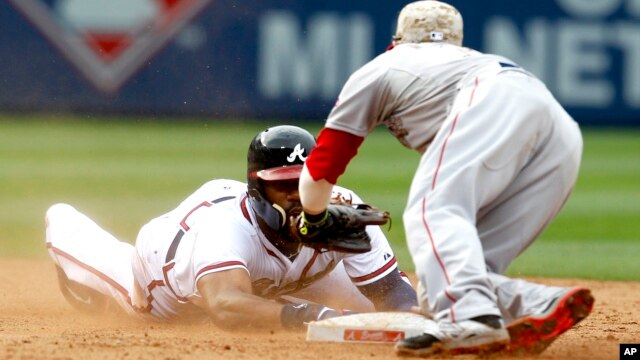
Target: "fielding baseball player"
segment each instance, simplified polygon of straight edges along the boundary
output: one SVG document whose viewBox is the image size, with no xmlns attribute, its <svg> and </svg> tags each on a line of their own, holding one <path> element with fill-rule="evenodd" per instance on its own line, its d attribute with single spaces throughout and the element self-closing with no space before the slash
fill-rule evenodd
<svg viewBox="0 0 640 360">
<path fill-rule="evenodd" d="M 395 256 L 379 226 L 368 226 L 366 231 L 371 241 L 371 251 L 359 254 L 317 250 L 303 246 L 292 234 L 287 214 L 299 213 L 298 180 L 302 165 L 315 143 L 314 137 L 305 130 L 292 126 L 277 126 L 261 131 L 251 142 L 248 152 L 248 184 L 231 180 L 214 180 L 205 184 L 173 210 L 152 220 L 141 228 L 135 246 L 120 241 L 70 205 L 56 203 L 47 212 L 46 246 L 57 267 L 62 292 L 73 305 L 83 309 L 99 311 L 116 307 L 133 316 L 165 320 L 199 320 L 209 318 L 221 328 L 256 327 L 302 328 L 306 322 L 340 315 L 344 309 L 357 312 L 407 310 L 417 306 L 416 294 L 409 282 L 399 272 Z M 357 204 L 361 200 L 350 190 L 336 186 L 331 196 Z"/>
<path fill-rule="evenodd" d="M 582 138 L 578 125 L 564 110 L 541 81 L 509 59 L 462 47 L 463 23 L 460 13 L 453 6 L 437 1 L 418 1 L 406 5 L 399 14 L 396 33 L 389 49 L 352 74 L 344 86 L 318 137 L 318 143 L 306 162 L 300 178 L 299 192 L 304 211 L 296 222 L 302 238 L 321 233 L 331 217 L 325 210 L 331 196 L 332 188 L 367 135 L 379 125 L 384 125 L 405 146 L 422 154 L 411 187 L 403 218 L 408 244 L 417 271 L 419 304 L 424 312 L 433 316 L 438 325 L 421 335 L 398 342 L 396 348 L 399 354 L 427 355 L 442 350 L 451 353 L 496 351 L 507 346 L 514 351 L 540 352 L 558 336 L 589 314 L 594 300 L 586 288 L 550 288 L 500 276 L 514 259 L 530 245 L 560 211 L 576 182 L 582 151 Z"/>
</svg>

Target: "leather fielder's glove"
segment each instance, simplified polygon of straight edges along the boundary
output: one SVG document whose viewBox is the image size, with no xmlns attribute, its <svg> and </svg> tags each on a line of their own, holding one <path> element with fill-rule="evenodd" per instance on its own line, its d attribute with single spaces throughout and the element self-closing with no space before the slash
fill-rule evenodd
<svg viewBox="0 0 640 360">
<path fill-rule="evenodd" d="M 325 250 L 352 253 L 363 253 L 371 250 L 371 240 L 365 229 L 367 225 L 383 225 L 389 221 L 389 212 L 382 211 L 365 204 L 358 205 L 342 204 L 330 204 L 320 221 L 312 222 L 308 221 L 303 212 L 290 221 L 291 225 L 296 227 L 292 231 L 300 240 L 302 245 L 314 248 L 319 251 Z"/>
</svg>

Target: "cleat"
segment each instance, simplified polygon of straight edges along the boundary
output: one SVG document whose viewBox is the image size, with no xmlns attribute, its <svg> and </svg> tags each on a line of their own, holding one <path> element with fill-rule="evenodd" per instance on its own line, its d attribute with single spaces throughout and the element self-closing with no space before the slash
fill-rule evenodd
<svg viewBox="0 0 640 360">
<path fill-rule="evenodd" d="M 565 332 L 588 316 L 593 308 L 594 300 L 589 289 L 577 287 L 568 289 L 565 293 L 556 298 L 542 314 L 526 316 L 512 322 L 507 327 L 511 340 L 508 349 L 510 353 L 522 355 L 531 354 L 540 354 L 560 335 Z"/>
<path fill-rule="evenodd" d="M 435 325 L 433 329 L 429 329 L 423 334 L 402 340 L 396 343 L 395 347 L 397 356 L 418 356 L 423 357 L 438 354 L 454 355 L 463 354 L 487 354 L 504 350 L 509 345 L 509 335 L 499 316 L 487 315 L 455 323 L 442 322 Z"/>
</svg>

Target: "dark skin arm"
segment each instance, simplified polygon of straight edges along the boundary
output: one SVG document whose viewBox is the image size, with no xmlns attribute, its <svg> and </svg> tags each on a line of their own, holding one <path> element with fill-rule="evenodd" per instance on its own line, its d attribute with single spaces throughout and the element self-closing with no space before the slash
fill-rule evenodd
<svg viewBox="0 0 640 360">
<path fill-rule="evenodd" d="M 359 286 L 359 290 L 368 298 L 372 301 L 377 311 L 410 311 L 415 312 L 415 307 L 418 306 L 416 293 L 412 286 L 403 280 L 399 272 L 397 270 L 390 273 L 383 278 L 375 282 L 363 286 Z"/>
<path fill-rule="evenodd" d="M 221 328 L 230 330 L 249 327 L 257 329 L 267 329 L 282 328 L 281 321 L 281 315 L 284 305 L 252 294 L 251 279 L 245 269 L 233 269 L 204 275 L 197 283 L 197 287 L 206 304 L 206 311 L 214 323 Z M 383 278 L 371 284 L 359 287 L 360 291 L 374 303 L 377 311 L 411 311 L 417 304 L 415 292 L 412 287 L 403 280 L 398 272 L 394 271 Z"/>
<path fill-rule="evenodd" d="M 235 329 L 243 327 L 250 327 L 258 329 L 272 329 L 281 327 L 280 314 L 284 306 L 274 301 L 265 299 L 253 294 L 249 275 L 245 269 L 232 269 L 208 274 L 199 279 L 197 286 L 198 290 L 206 302 L 206 311 L 216 325 L 225 329 Z"/>
</svg>

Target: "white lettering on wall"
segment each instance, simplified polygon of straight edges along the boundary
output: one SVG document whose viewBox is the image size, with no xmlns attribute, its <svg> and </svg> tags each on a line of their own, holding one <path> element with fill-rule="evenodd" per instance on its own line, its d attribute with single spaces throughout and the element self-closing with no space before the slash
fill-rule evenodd
<svg viewBox="0 0 640 360">
<path fill-rule="evenodd" d="M 611 62 L 605 47 L 605 29 L 598 23 L 577 23 L 570 21 L 560 21 L 557 27 L 557 48 L 559 52 L 557 60 L 557 95 L 565 102 L 573 105 L 593 107 L 607 107 L 614 101 L 615 93 L 611 82 L 606 73 L 610 70 Z"/>
<path fill-rule="evenodd" d="M 362 14 L 353 14 L 347 19 L 343 21 L 345 33 L 343 35 L 343 40 L 339 41 L 347 55 L 345 67 L 342 72 L 342 78 L 338 89 L 332 96 L 332 98 L 337 98 L 337 94 L 343 83 L 350 74 L 372 59 L 374 50 L 373 40 L 374 41 L 373 21 L 369 16 Z"/>
<path fill-rule="evenodd" d="M 310 18 L 305 29 L 301 28 L 300 21 L 293 13 L 286 11 L 271 11 L 264 14 L 259 22 L 258 87 L 262 96 L 272 99 L 288 96 L 304 99 L 315 97 L 326 99 L 335 99 L 349 74 L 368 61 L 373 54 L 373 25 L 369 17 L 361 14 L 346 16 L 335 13 L 320 13 Z"/>
<path fill-rule="evenodd" d="M 630 107 L 640 108 L 640 37 L 640 23 L 634 19 L 613 21 L 606 18 L 625 5 L 630 14 L 637 16 L 640 12 L 640 0 L 557 0 L 561 7 L 573 16 L 554 21 L 539 17 L 533 17 L 527 20 L 519 27 L 512 19 L 501 16 L 492 17 L 485 22 L 484 37 L 485 51 L 507 56 L 540 77 L 550 88 L 564 105 L 598 108 L 613 106 L 616 99 L 620 99 Z M 616 87 L 616 80 L 621 81 L 623 86 Z"/>
<path fill-rule="evenodd" d="M 637 23 L 632 24 L 623 22 L 616 25 L 617 31 L 613 33 L 624 52 L 624 56 L 626 60 L 623 65 L 622 71 L 624 75 L 623 82 L 623 98 L 631 107 L 640 108 L 640 29 Z"/>
<path fill-rule="evenodd" d="M 550 38 L 548 32 L 549 26 L 545 19 L 534 19 L 526 23 L 522 37 L 515 24 L 511 19 L 497 16 L 488 20 L 485 27 L 484 36 L 485 51 L 502 55 L 512 59 L 526 69 L 532 72 L 543 79 L 549 79 L 553 77 L 551 70 L 547 65 L 549 57 L 551 56 L 548 45 Z"/>
</svg>

